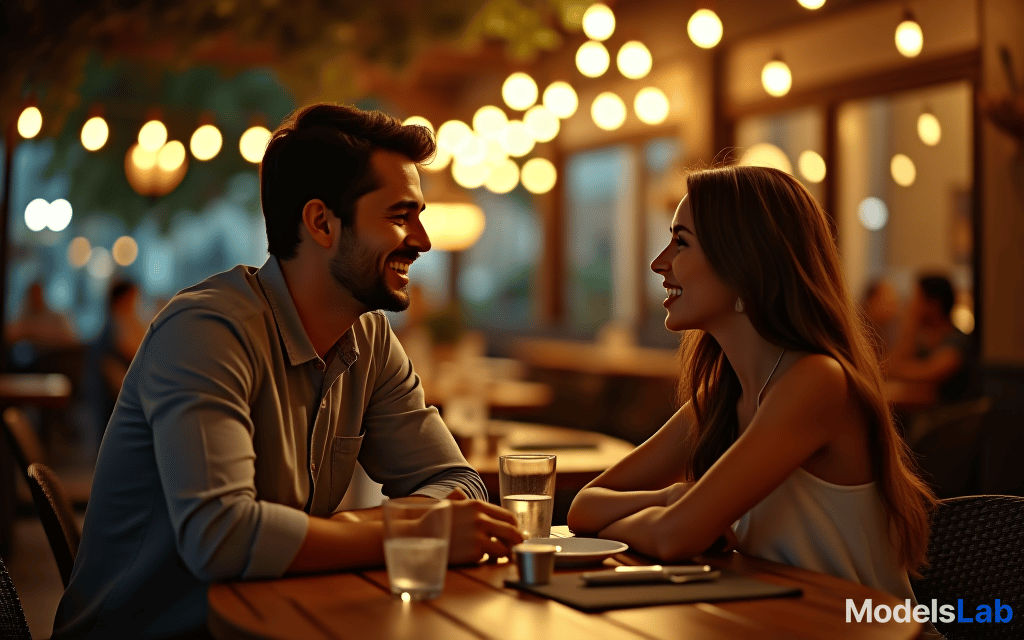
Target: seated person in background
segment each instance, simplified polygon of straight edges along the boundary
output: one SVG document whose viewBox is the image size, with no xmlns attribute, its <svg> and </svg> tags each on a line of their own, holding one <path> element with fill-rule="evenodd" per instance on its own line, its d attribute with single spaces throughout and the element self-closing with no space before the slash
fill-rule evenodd
<svg viewBox="0 0 1024 640">
<path fill-rule="evenodd" d="M 884 361 L 888 356 L 895 338 L 895 323 L 899 310 L 899 297 L 894 287 L 887 281 L 883 279 L 876 279 L 869 284 L 865 291 L 861 305 L 862 310 L 872 333 L 869 337 L 877 342 L 879 357 Z"/>
<path fill-rule="evenodd" d="M 111 286 L 108 294 L 107 319 L 102 331 L 90 350 L 88 366 L 90 375 L 97 376 L 102 389 L 101 398 L 97 398 L 97 421 L 103 428 L 111 415 L 128 369 L 145 334 L 146 326 L 138 317 L 140 290 L 137 283 L 127 280 L 118 280 Z"/>
<path fill-rule="evenodd" d="M 357 460 L 388 497 L 454 498 L 449 559 L 456 564 L 504 554 L 522 539 L 511 513 L 489 503 L 481 477 L 467 464 L 435 408 L 425 406 L 420 382 L 381 309 L 400 311 L 408 306 L 408 268 L 431 245 L 419 217 L 424 205 L 417 165 L 434 154 L 435 144 L 427 128 L 405 125 L 385 114 L 320 103 L 292 113 L 272 136 L 260 168 L 261 198 L 271 256 L 261 268 L 240 266 L 179 292 L 155 318 L 129 370 L 101 446 L 80 547 L 71 579 L 57 610 L 53 638 L 163 638 L 205 635 L 207 585 L 212 581 L 278 577 L 286 573 L 335 570 L 384 565 L 380 508 L 354 512 L 338 511 Z"/>
<path fill-rule="evenodd" d="M 76 346 L 79 342 L 71 322 L 67 317 L 50 307 L 46 301 L 42 284 L 38 281 L 33 281 L 26 292 L 23 306 L 17 319 L 6 327 L 5 340 L 9 346 L 25 340 L 36 352 L 44 352 L 62 348 Z"/>
<path fill-rule="evenodd" d="M 925 564 L 932 493 L 915 473 L 909 451 L 895 429 L 885 400 L 878 361 L 846 285 L 825 212 L 797 180 L 775 168 L 735 166 L 695 172 L 687 177 L 687 191 L 672 220 L 671 239 L 651 268 L 665 279 L 666 328 L 687 332 L 682 344 L 686 363 L 680 387 L 683 406 L 653 437 L 582 489 L 568 512 L 568 525 L 576 532 L 627 542 L 632 549 L 665 562 L 681 562 L 707 550 L 724 533 L 735 533 L 735 546 L 743 553 L 844 578 L 914 600 L 908 574 Z"/>
<path fill-rule="evenodd" d="M 951 314 L 955 300 L 954 290 L 948 278 L 940 275 L 924 275 L 919 278 L 900 331 L 900 336 L 886 364 L 886 374 L 889 380 L 913 383 L 927 387 L 928 395 L 937 402 L 954 402 L 965 398 L 970 392 L 972 365 L 972 340 L 952 323 Z"/>
</svg>

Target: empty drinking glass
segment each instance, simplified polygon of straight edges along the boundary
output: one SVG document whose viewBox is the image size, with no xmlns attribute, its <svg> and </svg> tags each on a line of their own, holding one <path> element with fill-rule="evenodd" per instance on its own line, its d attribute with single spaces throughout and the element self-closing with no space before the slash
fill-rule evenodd
<svg viewBox="0 0 1024 640">
<path fill-rule="evenodd" d="M 447 566 L 451 519 L 451 505 L 448 500 L 432 501 L 414 498 L 400 498 L 385 501 L 383 505 L 384 525 L 384 549 L 388 576 L 392 593 L 411 600 L 424 600 L 438 597 L 443 589 Z"/>
</svg>

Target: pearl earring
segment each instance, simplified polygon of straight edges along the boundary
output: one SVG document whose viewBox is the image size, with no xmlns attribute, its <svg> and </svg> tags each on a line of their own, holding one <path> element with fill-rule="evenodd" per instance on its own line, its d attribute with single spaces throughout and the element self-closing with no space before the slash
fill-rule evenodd
<svg viewBox="0 0 1024 640">
<path fill-rule="evenodd" d="M 744 306 L 741 298 L 737 297 L 734 307 L 736 312 L 741 313 L 744 311 Z"/>
</svg>

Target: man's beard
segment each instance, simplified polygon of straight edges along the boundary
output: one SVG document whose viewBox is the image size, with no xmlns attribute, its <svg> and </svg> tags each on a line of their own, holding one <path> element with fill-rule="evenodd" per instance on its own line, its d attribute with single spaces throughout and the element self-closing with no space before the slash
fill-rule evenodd
<svg viewBox="0 0 1024 640">
<path fill-rule="evenodd" d="M 331 275 L 339 285 L 349 291 L 353 297 L 370 311 L 381 310 L 397 312 L 407 310 L 410 301 L 405 287 L 397 292 L 389 287 L 386 280 L 386 273 L 378 267 L 376 255 L 364 248 L 356 238 L 352 230 L 343 227 L 338 250 L 329 265 Z M 385 261 L 384 269 L 389 269 Z"/>
</svg>

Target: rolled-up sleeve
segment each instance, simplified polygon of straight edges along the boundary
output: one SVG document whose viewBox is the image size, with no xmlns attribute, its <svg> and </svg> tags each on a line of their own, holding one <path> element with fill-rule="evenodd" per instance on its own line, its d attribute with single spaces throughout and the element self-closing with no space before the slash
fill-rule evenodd
<svg viewBox="0 0 1024 640">
<path fill-rule="evenodd" d="M 254 432 L 248 401 L 259 374 L 252 343 L 241 326 L 211 311 L 192 308 L 165 319 L 153 329 L 140 354 L 146 359 L 139 387 L 143 413 L 153 432 L 154 454 L 179 553 L 191 572 L 203 581 L 244 578 L 277 577 L 283 574 L 299 550 L 308 529 L 308 516 L 296 508 L 256 499 Z"/>
<path fill-rule="evenodd" d="M 410 360 L 386 321 L 381 314 L 374 355 L 381 363 L 370 401 L 363 418 L 364 440 L 360 461 L 369 476 L 383 485 L 383 493 L 391 497 L 415 493 L 441 499 L 458 488 L 471 498 L 487 500 L 487 491 L 479 474 L 468 464 L 436 409 L 425 405 L 423 388 Z"/>
</svg>

